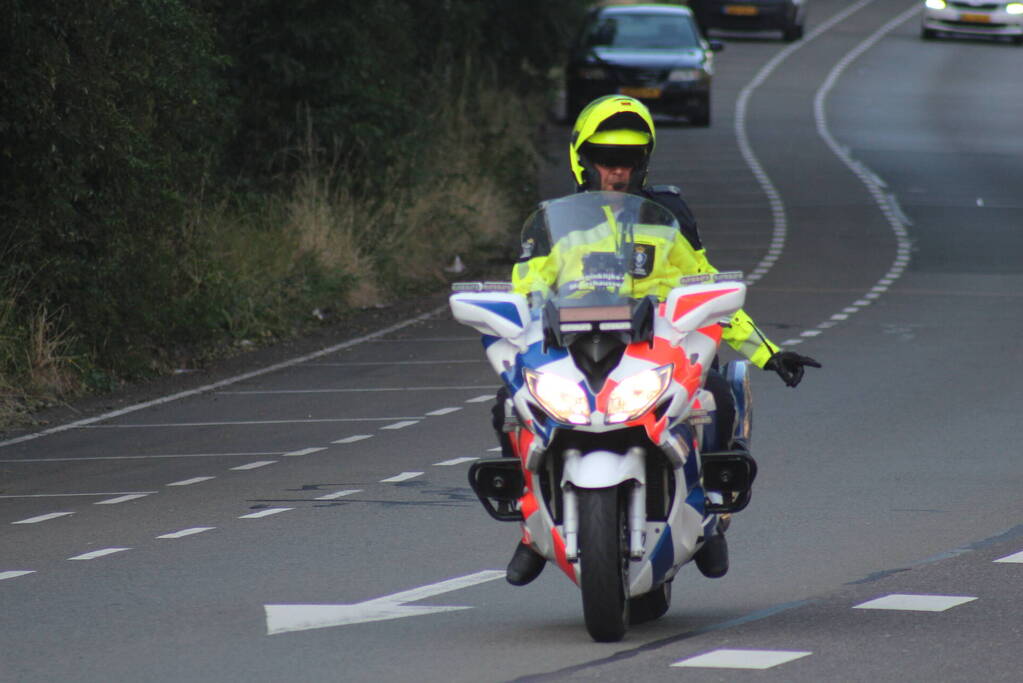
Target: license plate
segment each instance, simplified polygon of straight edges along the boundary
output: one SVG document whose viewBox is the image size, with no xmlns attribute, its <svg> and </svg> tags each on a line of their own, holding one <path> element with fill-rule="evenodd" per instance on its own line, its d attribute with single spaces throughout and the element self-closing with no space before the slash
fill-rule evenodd
<svg viewBox="0 0 1023 683">
<path fill-rule="evenodd" d="M 756 16 L 759 12 L 758 7 L 751 5 L 726 5 L 724 8 L 724 13 L 728 15 L 737 16 Z"/>
<path fill-rule="evenodd" d="M 640 99 L 657 99 L 661 97 L 662 92 L 660 88 L 652 87 L 620 87 L 620 94 Z"/>
<path fill-rule="evenodd" d="M 989 15 L 984 14 L 964 13 L 960 15 L 960 21 L 971 23 L 990 23 L 991 19 Z"/>
</svg>

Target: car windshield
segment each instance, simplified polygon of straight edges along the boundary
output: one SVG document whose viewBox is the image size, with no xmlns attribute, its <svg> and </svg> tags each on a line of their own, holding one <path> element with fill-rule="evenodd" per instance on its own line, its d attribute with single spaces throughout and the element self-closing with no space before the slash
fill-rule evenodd
<svg viewBox="0 0 1023 683">
<path fill-rule="evenodd" d="M 612 192 L 585 192 L 547 202 L 526 220 L 525 233 L 543 236 L 550 246 L 549 261 L 553 266 L 553 281 L 543 299 L 553 301 L 558 308 L 616 304 L 633 297 L 634 275 L 641 277 L 652 275 L 653 249 L 646 243 L 673 237 L 678 231 L 678 223 L 670 211 L 660 205 L 635 195 Z"/>
<path fill-rule="evenodd" d="M 699 47 L 699 40 L 693 23 L 688 16 L 677 14 L 653 13 L 630 13 L 616 12 L 602 14 L 589 26 L 586 32 L 585 44 L 590 47 L 597 47 L 631 49 L 673 50 Z"/>
</svg>

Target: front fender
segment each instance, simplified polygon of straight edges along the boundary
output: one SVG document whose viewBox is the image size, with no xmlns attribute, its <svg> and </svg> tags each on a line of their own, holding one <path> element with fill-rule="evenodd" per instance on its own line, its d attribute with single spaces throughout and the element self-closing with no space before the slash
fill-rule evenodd
<svg viewBox="0 0 1023 683">
<path fill-rule="evenodd" d="M 561 484 L 563 488 L 570 483 L 574 488 L 595 489 L 612 487 L 625 482 L 634 480 L 645 485 L 645 453 L 642 448 L 632 447 L 624 455 L 608 451 L 592 451 L 585 454 L 575 449 L 570 449 L 564 452 L 564 470 Z"/>
</svg>

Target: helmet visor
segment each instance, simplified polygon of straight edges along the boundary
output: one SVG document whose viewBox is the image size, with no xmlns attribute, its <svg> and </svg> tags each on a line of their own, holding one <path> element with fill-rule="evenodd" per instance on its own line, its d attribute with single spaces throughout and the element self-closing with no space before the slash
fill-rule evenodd
<svg viewBox="0 0 1023 683">
<path fill-rule="evenodd" d="M 636 168 L 642 164 L 648 154 L 645 146 L 622 145 L 603 145 L 585 144 L 581 151 L 591 163 L 606 167 L 621 167 Z"/>
</svg>

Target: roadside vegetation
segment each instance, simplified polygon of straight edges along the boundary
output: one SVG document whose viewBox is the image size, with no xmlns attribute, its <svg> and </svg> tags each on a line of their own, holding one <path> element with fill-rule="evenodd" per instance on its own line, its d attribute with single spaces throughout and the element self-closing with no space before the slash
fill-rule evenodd
<svg viewBox="0 0 1023 683">
<path fill-rule="evenodd" d="M 471 265 L 501 252 L 535 198 L 536 127 L 544 115 L 549 73 L 586 3 L 536 0 L 370 0 L 334 2 L 311 0 L 0 0 L 0 236 L 0 428 L 17 423 L 34 409 L 186 367 L 195 368 L 224 355 L 341 321 L 348 312 L 446 284 L 444 269 L 457 256 Z"/>
</svg>

